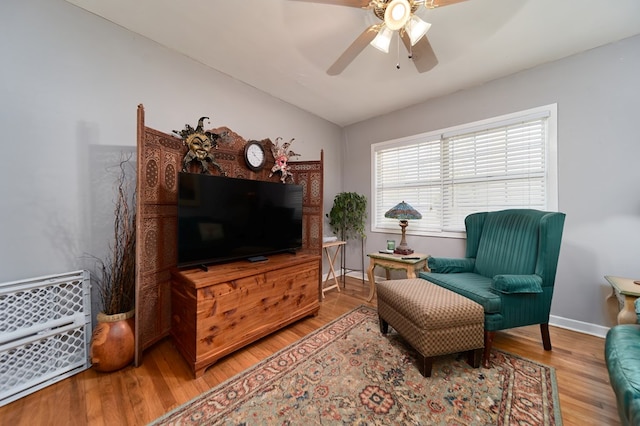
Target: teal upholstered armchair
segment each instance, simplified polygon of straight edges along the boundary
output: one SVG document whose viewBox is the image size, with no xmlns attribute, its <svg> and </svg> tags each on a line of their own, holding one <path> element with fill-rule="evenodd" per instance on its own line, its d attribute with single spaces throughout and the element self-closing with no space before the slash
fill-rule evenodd
<svg viewBox="0 0 640 426">
<path fill-rule="evenodd" d="M 483 306 L 485 315 L 485 340 L 484 363 L 487 367 L 495 331 L 534 324 L 540 324 L 544 350 L 551 350 L 548 323 L 563 229 L 566 214 L 526 209 L 513 209 L 494 212 L 473 213 L 465 218 L 467 234 L 466 257 L 462 259 L 442 258 L 429 258 L 428 263 L 431 272 L 420 272 L 421 277 L 473 300 Z"/>
</svg>

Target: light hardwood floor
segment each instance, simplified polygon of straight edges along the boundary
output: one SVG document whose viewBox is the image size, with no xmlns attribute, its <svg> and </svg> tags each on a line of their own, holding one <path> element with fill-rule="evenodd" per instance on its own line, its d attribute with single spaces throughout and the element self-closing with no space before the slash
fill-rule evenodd
<svg viewBox="0 0 640 426">
<path fill-rule="evenodd" d="M 194 380 L 186 363 L 174 348 L 169 338 L 165 339 L 146 351 L 141 366 L 137 368 L 131 366 L 114 373 L 99 373 L 90 369 L 0 408 L 0 425 L 143 425 L 238 373 L 341 315 L 362 304 L 376 306 L 363 300 L 368 294 L 368 285 L 355 278 L 347 277 L 346 288 L 339 292 L 334 289 L 327 292 L 318 316 L 304 319 L 224 358 L 206 371 L 203 377 Z M 553 352 L 543 351 L 538 325 L 497 333 L 493 347 L 555 367 L 561 408 L 564 425 L 619 425 L 614 395 L 609 383 L 604 357 L 604 339 L 550 326 Z"/>
</svg>

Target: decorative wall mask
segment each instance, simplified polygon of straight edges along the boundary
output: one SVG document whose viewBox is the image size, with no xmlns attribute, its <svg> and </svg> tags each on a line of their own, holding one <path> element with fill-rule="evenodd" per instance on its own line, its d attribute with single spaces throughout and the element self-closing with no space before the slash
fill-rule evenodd
<svg viewBox="0 0 640 426">
<path fill-rule="evenodd" d="M 293 177 L 289 171 L 288 161 L 292 157 L 299 157 L 300 155 L 288 149 L 295 139 L 293 138 L 288 142 L 285 143 L 281 146 L 279 145 L 282 138 L 278 137 L 275 144 L 270 147 L 275 160 L 275 163 L 271 170 L 270 177 L 277 172 L 281 172 L 281 182 L 285 184 L 287 177 Z"/>
<path fill-rule="evenodd" d="M 183 139 L 183 143 L 188 149 L 182 161 L 183 165 L 182 172 L 188 172 L 189 164 L 195 161 L 199 163 L 203 174 L 210 174 L 209 165 L 216 167 L 224 177 L 228 175 L 216 161 L 211 149 L 218 149 L 218 141 L 227 136 L 227 132 L 217 134 L 210 131 L 204 131 L 203 126 L 204 119 L 208 120 L 210 117 L 201 117 L 196 128 L 192 128 L 189 124 L 185 124 L 185 128 L 180 131 L 173 130 L 173 133 L 177 134 Z"/>
</svg>

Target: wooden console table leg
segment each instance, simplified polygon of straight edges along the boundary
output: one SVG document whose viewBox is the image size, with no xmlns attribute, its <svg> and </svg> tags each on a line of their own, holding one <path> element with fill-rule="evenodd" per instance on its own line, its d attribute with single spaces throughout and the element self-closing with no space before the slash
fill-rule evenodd
<svg viewBox="0 0 640 426">
<path fill-rule="evenodd" d="M 620 302 L 617 296 L 616 290 L 612 287 L 611 293 L 605 298 L 605 302 L 607 309 L 608 316 L 612 324 L 613 323 L 618 323 L 617 317 L 620 312 Z"/>
<path fill-rule="evenodd" d="M 417 278 L 416 270 L 420 270 L 424 271 L 428 270 L 427 264 L 427 260 L 426 259 L 414 265 L 407 265 L 406 269 L 407 273 L 407 278 Z"/>
<path fill-rule="evenodd" d="M 369 295 L 367 301 L 370 302 L 372 301 L 375 295 L 375 290 L 376 292 L 375 285 L 374 273 L 375 265 L 376 265 L 375 260 L 371 257 L 369 267 L 367 271 L 370 289 Z"/>
<path fill-rule="evenodd" d="M 412 265 L 408 265 L 406 269 L 407 278 L 409 279 L 416 278 L 415 270 L 413 266 Z"/>
<path fill-rule="evenodd" d="M 617 317 L 618 324 L 637 324 L 637 317 L 634 304 L 637 297 L 632 296 L 624 295 L 624 303 L 623 307 L 618 314 Z"/>
</svg>

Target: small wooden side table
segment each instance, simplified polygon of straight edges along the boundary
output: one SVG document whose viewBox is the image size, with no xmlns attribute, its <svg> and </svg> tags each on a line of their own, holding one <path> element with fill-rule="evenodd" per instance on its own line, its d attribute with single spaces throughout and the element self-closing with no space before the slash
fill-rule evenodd
<svg viewBox="0 0 640 426">
<path fill-rule="evenodd" d="M 378 266 L 385 268 L 386 272 L 386 278 L 390 280 L 390 270 L 405 270 L 408 278 L 417 278 L 415 270 L 421 270 L 428 271 L 427 260 L 430 256 L 426 254 L 416 253 L 408 255 L 391 254 L 381 253 L 369 253 L 370 263 L 367 273 L 370 287 L 369 295 L 367 300 L 371 302 L 375 296 L 376 288 L 374 272 L 375 267 Z"/>
<path fill-rule="evenodd" d="M 623 305 L 617 316 L 617 320 L 618 324 L 635 324 L 637 320 L 634 303 L 637 298 L 640 297 L 640 285 L 634 283 L 633 279 L 614 276 L 605 276 L 605 279 L 612 285 L 612 294 L 607 297 L 607 299 L 614 297 L 617 299 L 617 294 L 621 295 L 623 299 Z"/>
<path fill-rule="evenodd" d="M 329 264 L 330 270 L 322 286 L 322 297 L 324 300 L 324 292 L 330 290 L 336 287 L 339 292 L 340 290 L 339 282 L 336 275 L 335 267 L 334 265 L 339 253 L 344 249 L 342 248 L 346 245 L 346 241 L 331 241 L 333 242 L 323 243 L 323 250 L 327 258 Z M 332 277 L 334 281 L 334 284 L 327 286 L 327 285 Z M 335 251 L 331 255 L 330 248 L 335 248 Z"/>
</svg>

